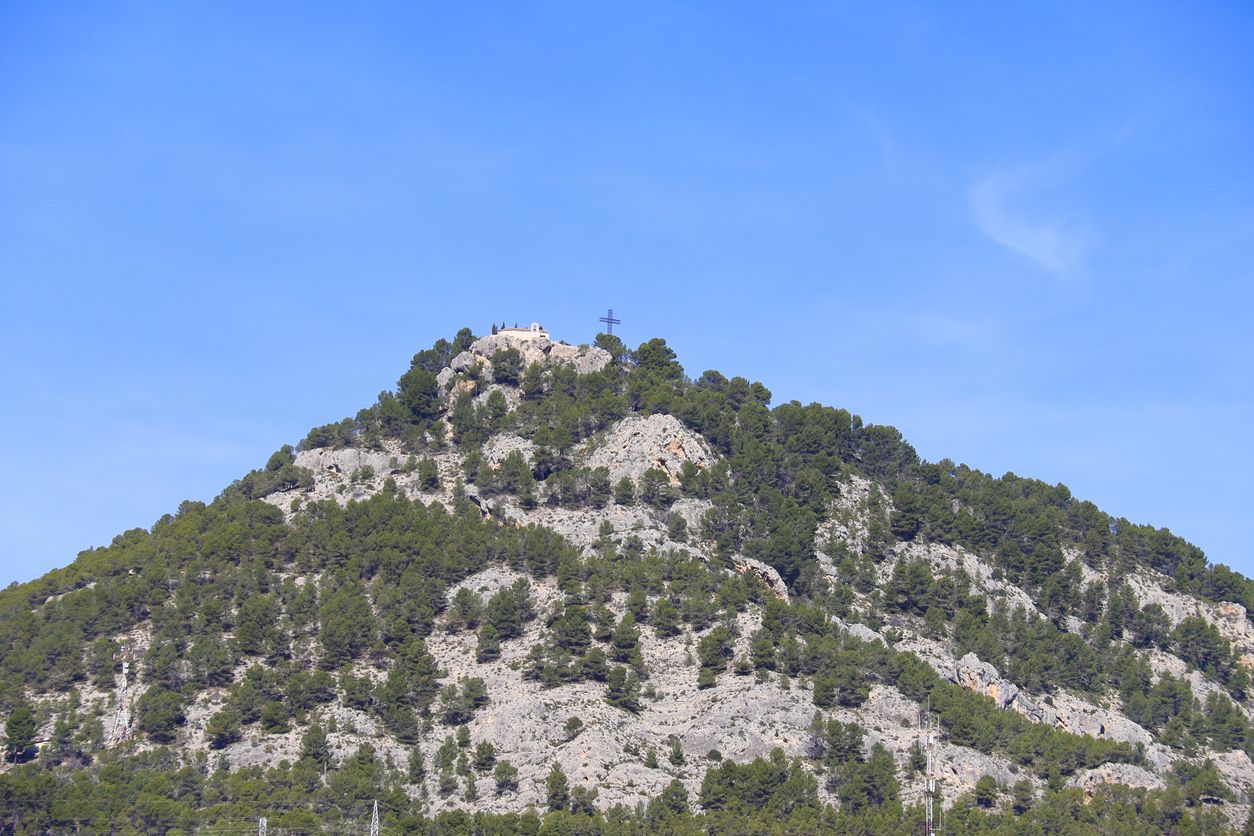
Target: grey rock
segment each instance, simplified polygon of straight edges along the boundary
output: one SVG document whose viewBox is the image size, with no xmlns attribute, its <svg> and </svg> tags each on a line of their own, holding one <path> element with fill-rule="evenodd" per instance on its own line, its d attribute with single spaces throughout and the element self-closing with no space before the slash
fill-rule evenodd
<svg viewBox="0 0 1254 836">
<path fill-rule="evenodd" d="M 1220 771 L 1226 784 L 1240 797 L 1250 797 L 1254 790 L 1254 765 L 1245 751 L 1237 750 L 1232 752 L 1220 753 L 1212 753 L 1208 755 L 1214 762 Z"/>
<path fill-rule="evenodd" d="M 821 523 L 816 534 L 816 540 L 821 549 L 830 542 L 843 544 L 854 554 L 861 553 L 869 537 L 869 524 L 872 518 L 871 502 L 873 495 L 881 500 L 886 508 L 891 504 L 879 486 L 860 476 L 852 476 L 838 485 L 839 492 L 828 511 L 827 519 Z M 835 574 L 829 560 L 825 571 Z"/>
<path fill-rule="evenodd" d="M 394 459 L 401 461 L 396 453 L 388 451 L 371 451 L 354 448 L 318 448 L 297 453 L 295 464 L 310 470 L 316 476 L 349 478 L 355 473 L 360 473 L 365 468 L 369 468 L 376 474 L 387 474 L 393 469 L 392 464 Z"/>
<path fill-rule="evenodd" d="M 582 346 L 577 347 L 558 343 L 552 345 L 548 351 L 548 365 L 554 365 L 564 363 L 573 366 L 578 374 L 590 374 L 601 370 L 613 360 L 607 351 L 598 347 Z"/>
<path fill-rule="evenodd" d="M 1169 580 L 1143 569 L 1123 577 L 1139 599 L 1142 606 L 1156 604 L 1160 605 L 1174 628 L 1187 617 L 1198 617 L 1217 629 L 1224 638 L 1231 642 L 1237 654 L 1254 656 L 1254 626 L 1242 605 L 1230 602 L 1212 603 L 1166 589 Z M 1254 658 L 1251 658 L 1246 664 L 1254 666 Z"/>
<path fill-rule="evenodd" d="M 554 342 L 546 337 L 507 331 L 498 334 L 481 337 L 473 343 L 468 351 L 453 359 L 452 368 L 457 371 L 463 371 L 478 361 L 490 369 L 490 358 L 497 351 L 512 347 L 520 352 L 523 369 L 535 362 L 548 369 L 563 363 L 572 365 L 578 374 L 586 374 L 601 370 L 612 361 L 610 355 L 601 348 L 592 346 L 575 346 Z"/>
<path fill-rule="evenodd" d="M 956 682 L 969 690 L 989 696 L 1002 709 L 1009 707 L 1019 695 L 1019 689 L 1012 683 L 1002 678 L 994 666 L 981 660 L 973 653 L 968 653 L 958 660 L 956 671 Z"/>
<path fill-rule="evenodd" d="M 512 452 L 520 452 L 526 461 L 531 462 L 535 449 L 534 443 L 517 435 L 509 433 L 503 433 L 491 437 L 483 446 L 483 453 L 484 459 L 495 467 L 500 465 Z"/>
<path fill-rule="evenodd" d="M 1001 676 L 993 665 L 980 660 L 974 653 L 968 653 L 956 662 L 952 681 L 970 690 L 989 696 L 1001 708 L 1014 711 L 1032 722 L 1049 725 L 1071 733 L 1132 743 L 1151 744 L 1154 738 L 1147 730 L 1117 712 L 1099 707 L 1064 692 L 1051 695 L 1052 706 L 1030 697 L 1013 683 Z"/>
<path fill-rule="evenodd" d="M 475 405 L 482 407 L 487 403 L 493 392 L 500 392 L 504 399 L 508 410 L 511 411 L 518 408 L 523 399 L 521 391 L 515 387 L 492 383 L 484 387 L 475 396 Z"/>
<path fill-rule="evenodd" d="M 482 362 L 483 357 L 472 350 L 468 350 L 460 353 L 451 359 L 449 368 L 456 372 L 465 372 L 476 364 Z M 437 374 L 437 381 L 440 379 Z"/>
<path fill-rule="evenodd" d="M 589 467 L 606 467 L 613 483 L 625 476 L 637 481 L 648 469 L 657 468 L 677 484 L 684 462 L 691 462 L 700 469 L 707 469 L 716 462 L 716 457 L 707 442 L 699 435 L 685 427 L 676 417 L 666 414 L 656 414 L 646 417 L 633 416 L 620 420 L 600 437 L 580 445 L 575 454 Z"/>
<path fill-rule="evenodd" d="M 733 557 L 733 561 L 739 571 L 743 574 L 748 574 L 755 578 L 765 585 L 776 597 L 785 602 L 789 602 L 789 597 L 787 587 L 776 569 L 758 560 L 738 555 Z"/>
<path fill-rule="evenodd" d="M 551 528 L 582 549 L 591 549 L 599 539 L 602 523 L 608 523 L 612 531 L 611 540 L 621 542 L 628 537 L 638 537 L 646 550 L 664 551 L 676 548 L 686 548 L 687 544 L 675 543 L 669 539 L 664 515 L 640 505 L 622 506 L 611 503 L 601 509 L 556 507 L 543 504 L 529 511 L 521 509 L 509 497 L 498 500 L 498 510 L 507 518 L 521 525 L 536 524 Z"/>
<path fill-rule="evenodd" d="M 1077 773 L 1067 781 L 1067 786 L 1081 788 L 1091 793 L 1095 789 L 1103 785 L 1119 784 L 1150 789 L 1162 789 L 1167 785 L 1159 776 L 1140 767 L 1129 764 L 1109 763 Z"/>
<path fill-rule="evenodd" d="M 886 644 L 884 637 L 879 633 L 860 623 L 850 623 L 845 625 L 845 629 L 848 634 L 864 642 L 873 642 L 881 644 Z"/>
</svg>

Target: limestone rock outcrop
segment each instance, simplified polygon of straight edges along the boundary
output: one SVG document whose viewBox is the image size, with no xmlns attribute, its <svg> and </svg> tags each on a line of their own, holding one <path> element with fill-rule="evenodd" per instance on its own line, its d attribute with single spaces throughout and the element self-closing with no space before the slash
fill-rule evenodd
<svg viewBox="0 0 1254 836">
<path fill-rule="evenodd" d="M 397 459 L 396 455 L 386 451 L 374 451 L 355 448 L 320 448 L 301 452 L 296 455 L 295 465 L 309 469 L 317 477 L 350 479 L 355 474 L 361 475 L 363 473 L 386 474 L 392 469 Z"/>
<path fill-rule="evenodd" d="M 1142 606 L 1157 603 L 1163 610 L 1173 628 L 1187 617 L 1198 617 L 1217 629 L 1222 636 L 1233 644 L 1234 651 L 1241 657 L 1248 655 L 1254 656 L 1254 625 L 1243 606 L 1233 602 L 1212 603 L 1187 595 L 1165 589 L 1163 582 L 1144 569 L 1130 574 L 1124 579 L 1137 596 Z M 1253 660 L 1244 663 L 1254 666 Z"/>
<path fill-rule="evenodd" d="M 788 589 L 779 573 L 775 568 L 755 559 L 737 555 L 733 560 L 738 570 L 745 574 L 751 575 L 762 583 L 779 599 L 785 602 L 789 600 Z"/>
<path fill-rule="evenodd" d="M 596 346 L 575 346 L 552 341 L 546 337 L 521 336 L 509 331 L 481 337 L 472 343 L 469 349 L 452 358 L 450 367 L 453 372 L 465 372 L 477 364 L 483 368 L 485 377 L 491 379 L 491 358 L 497 351 L 512 348 L 520 352 L 522 369 L 536 362 L 547 369 L 563 363 L 570 364 L 578 374 L 587 374 L 599 371 L 609 364 L 612 358 L 608 352 Z"/>
<path fill-rule="evenodd" d="M 593 439 L 575 452 L 589 468 L 607 467 L 612 483 L 626 476 L 637 481 L 648 469 L 655 468 L 666 474 L 676 485 L 685 462 L 690 462 L 701 470 L 709 469 L 716 461 L 716 456 L 704 438 L 687 428 L 676 418 L 668 414 L 656 414 L 645 417 L 633 416 L 625 418 L 615 424 L 601 438 Z"/>
<path fill-rule="evenodd" d="M 1018 687 L 1001 677 L 994 666 L 981 660 L 973 653 L 967 653 L 958 660 L 956 671 L 956 682 L 969 690 L 988 696 L 1002 709 L 1010 707 L 1020 695 Z"/>
<path fill-rule="evenodd" d="M 1049 725 L 1071 733 L 1146 745 L 1153 744 L 1153 736 L 1141 726 L 1116 712 L 1096 706 L 1063 693 L 1050 696 L 1051 705 L 1030 697 L 1012 682 L 1001 676 L 994 666 L 981 660 L 974 653 L 968 653 L 957 660 L 951 680 L 971 691 L 989 696 L 1002 709 L 1014 711 L 1032 722 Z"/>
<path fill-rule="evenodd" d="M 1161 789 L 1165 787 L 1165 783 L 1160 777 L 1145 769 L 1129 764 L 1109 763 L 1074 774 L 1067 782 L 1067 786 L 1082 788 L 1091 796 L 1095 789 L 1103 785 L 1119 784 L 1150 789 Z"/>
<path fill-rule="evenodd" d="M 512 453 L 517 452 L 521 454 L 525 460 L 530 461 L 534 453 L 535 447 L 534 443 L 513 433 L 501 433 L 490 438 L 483 446 L 483 455 L 485 460 L 494 467 L 499 465 Z"/>
</svg>

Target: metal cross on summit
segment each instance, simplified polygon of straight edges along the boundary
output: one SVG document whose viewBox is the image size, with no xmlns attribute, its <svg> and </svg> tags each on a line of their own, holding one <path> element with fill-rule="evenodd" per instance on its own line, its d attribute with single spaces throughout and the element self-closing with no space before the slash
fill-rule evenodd
<svg viewBox="0 0 1254 836">
<path fill-rule="evenodd" d="M 609 308 L 606 316 L 599 318 L 599 321 L 606 324 L 606 332 L 609 336 L 613 334 L 613 326 L 616 324 L 621 324 L 621 320 L 614 318 L 613 309 Z"/>
</svg>

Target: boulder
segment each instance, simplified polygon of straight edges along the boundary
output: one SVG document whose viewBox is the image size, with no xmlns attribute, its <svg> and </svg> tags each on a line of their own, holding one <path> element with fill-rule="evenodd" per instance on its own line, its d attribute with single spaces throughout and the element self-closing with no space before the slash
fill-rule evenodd
<svg viewBox="0 0 1254 836">
<path fill-rule="evenodd" d="M 436 378 L 438 387 L 441 392 L 447 391 L 452 381 L 456 376 L 456 371 L 447 365 L 439 371 Z"/>
<path fill-rule="evenodd" d="M 845 625 L 846 632 L 853 637 L 865 642 L 873 642 L 881 644 L 886 644 L 884 637 L 879 633 L 861 623 L 850 623 Z"/>
</svg>

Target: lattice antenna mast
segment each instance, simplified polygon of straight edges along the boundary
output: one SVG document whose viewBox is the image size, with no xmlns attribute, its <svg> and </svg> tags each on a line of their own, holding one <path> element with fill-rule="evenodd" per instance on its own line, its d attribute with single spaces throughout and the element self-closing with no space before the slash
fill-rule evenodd
<svg viewBox="0 0 1254 836">
<path fill-rule="evenodd" d="M 373 806 L 372 817 L 370 827 L 369 836 L 379 836 L 380 832 L 377 800 L 375 800 Z"/>
<path fill-rule="evenodd" d="M 924 741 L 925 757 L 924 790 L 925 822 L 924 836 L 932 836 L 937 830 L 934 815 L 934 805 L 938 781 L 935 764 L 935 748 L 938 741 L 940 731 L 939 716 L 931 711 L 929 698 L 927 710 L 922 719 L 921 730 Z"/>
<path fill-rule="evenodd" d="M 614 318 L 613 309 L 609 308 L 606 316 L 599 318 L 599 321 L 606 325 L 606 334 L 613 336 L 613 326 L 616 324 L 621 324 L 621 320 Z"/>
<path fill-rule="evenodd" d="M 129 688 L 129 670 L 130 664 L 134 657 L 133 646 L 126 645 L 121 647 L 120 651 L 115 658 L 120 658 L 122 664 L 121 679 L 118 695 L 114 725 L 109 737 L 116 742 L 124 738 L 129 730 L 130 723 L 129 712 L 127 703 Z"/>
<path fill-rule="evenodd" d="M 262 816 L 259 820 L 258 827 L 258 836 L 267 836 L 267 821 L 266 817 Z"/>
</svg>

